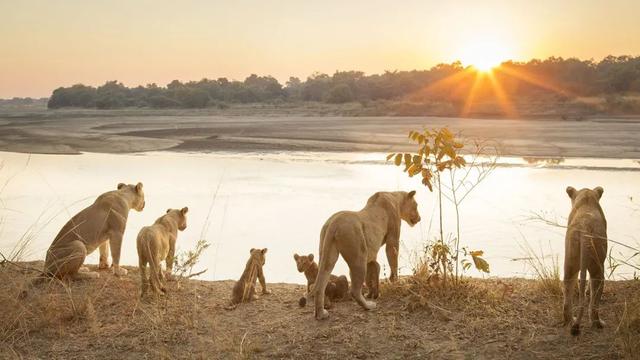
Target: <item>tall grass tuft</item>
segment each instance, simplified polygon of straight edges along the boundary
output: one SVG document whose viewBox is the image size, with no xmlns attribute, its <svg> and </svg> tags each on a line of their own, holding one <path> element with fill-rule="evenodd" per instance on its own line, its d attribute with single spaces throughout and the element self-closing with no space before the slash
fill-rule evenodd
<svg viewBox="0 0 640 360">
<path fill-rule="evenodd" d="M 520 246 L 524 253 L 525 257 L 517 260 L 523 260 L 529 268 L 531 268 L 535 274 L 537 280 L 539 280 L 538 286 L 542 292 L 560 297 L 562 296 L 562 284 L 560 279 L 559 260 L 557 255 L 546 255 L 541 246 L 538 252 L 525 240 Z"/>
<path fill-rule="evenodd" d="M 616 338 L 622 347 L 625 354 L 630 358 L 636 358 L 640 352 L 640 300 L 634 298 L 632 302 L 625 301 L 623 312 L 620 322 L 616 329 Z"/>
</svg>

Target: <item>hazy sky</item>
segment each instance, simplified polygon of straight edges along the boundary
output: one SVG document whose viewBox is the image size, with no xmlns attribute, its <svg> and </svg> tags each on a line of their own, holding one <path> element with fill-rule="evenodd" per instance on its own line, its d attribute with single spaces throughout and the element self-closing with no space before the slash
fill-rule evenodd
<svg viewBox="0 0 640 360">
<path fill-rule="evenodd" d="M 47 97 L 54 88 L 79 83 L 97 85 L 109 80 L 119 80 L 128 85 L 155 83 L 164 85 L 174 79 L 185 80 L 224 77 L 241 80 L 252 73 L 272 75 L 284 82 L 290 75 L 304 78 L 315 71 L 332 73 L 336 70 L 360 70 L 371 73 L 393 70 L 425 69 L 441 62 L 450 62 L 459 58 L 468 63 L 488 48 L 504 57 L 520 60 L 556 56 L 600 59 L 609 54 L 640 55 L 640 0 L 511 1 L 315 1 L 293 0 L 216 1 L 54 0 L 0 0 L 0 98 L 18 96 Z"/>
</svg>

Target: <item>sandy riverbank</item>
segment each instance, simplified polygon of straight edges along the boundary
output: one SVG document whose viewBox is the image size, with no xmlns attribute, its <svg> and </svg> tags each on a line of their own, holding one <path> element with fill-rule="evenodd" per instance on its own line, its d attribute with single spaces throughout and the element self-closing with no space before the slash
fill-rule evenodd
<svg viewBox="0 0 640 360">
<path fill-rule="evenodd" d="M 258 116 L 254 115 L 226 116 L 197 111 L 165 111 L 125 110 L 117 111 L 65 110 L 18 113 L 0 113 L 0 151 L 35 153 L 76 154 L 82 152 L 115 153 L 128 153 L 161 150 L 199 152 L 222 151 L 294 151 L 381 152 L 411 150 L 406 135 L 410 129 L 447 126 L 468 136 L 499 140 L 505 156 L 523 156 L 625 158 L 640 159 L 640 120 L 633 118 L 593 118 L 584 120 L 524 119 L 517 120 L 428 117 L 354 117 L 279 115 Z"/>
</svg>

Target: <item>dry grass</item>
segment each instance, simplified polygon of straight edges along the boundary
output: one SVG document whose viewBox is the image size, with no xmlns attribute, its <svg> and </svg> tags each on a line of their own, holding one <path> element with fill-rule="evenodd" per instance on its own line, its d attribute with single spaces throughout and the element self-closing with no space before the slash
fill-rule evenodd
<svg viewBox="0 0 640 360">
<path fill-rule="evenodd" d="M 525 257 L 521 260 L 525 261 L 528 266 L 535 274 L 538 281 L 539 279 L 538 288 L 544 293 L 557 297 L 562 297 L 563 294 L 562 285 L 560 278 L 559 260 L 557 256 L 547 255 L 541 247 L 538 251 L 534 250 L 532 246 L 526 241 L 520 245 L 525 255 Z"/>
<path fill-rule="evenodd" d="M 222 359 L 261 358 L 470 358 L 631 358 L 638 345 L 640 281 L 606 282 L 601 313 L 608 326 L 603 330 L 586 328 L 579 338 L 572 337 L 567 330 L 556 325 L 561 318 L 561 299 L 540 290 L 540 281 L 519 279 L 465 279 L 457 285 L 446 287 L 425 272 L 390 283 L 383 281 L 377 311 L 365 312 L 351 300 L 333 304 L 328 321 L 314 321 L 312 307 L 300 308 L 296 303 L 305 286 L 288 284 L 270 284 L 273 293 L 229 312 L 223 309 L 229 299 L 233 281 L 209 282 L 185 279 L 179 288 L 175 282 L 169 282 L 167 295 L 145 301 L 139 300 L 137 268 L 132 268 L 126 277 L 116 278 L 108 272 L 102 272 L 100 279 L 65 284 L 55 281 L 38 285 L 23 292 L 33 276 L 15 267 L 0 267 L 0 318 L 0 358 L 218 358 Z"/>
<path fill-rule="evenodd" d="M 620 321 L 616 329 L 616 337 L 625 354 L 630 358 L 640 355 L 640 298 L 637 297 L 638 293 L 636 293 L 636 297 L 633 297 L 624 302 Z"/>
</svg>

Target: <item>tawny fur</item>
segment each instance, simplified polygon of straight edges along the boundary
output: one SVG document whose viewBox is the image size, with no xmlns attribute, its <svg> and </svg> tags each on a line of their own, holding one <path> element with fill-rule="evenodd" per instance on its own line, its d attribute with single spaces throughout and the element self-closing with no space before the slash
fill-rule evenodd
<svg viewBox="0 0 640 360">
<path fill-rule="evenodd" d="M 398 192 L 378 192 L 369 198 L 365 207 L 359 211 L 341 211 L 330 217 L 321 230 L 320 243 L 319 271 L 314 289 L 316 319 L 323 319 L 328 317 L 328 313 L 324 308 L 324 296 L 317 296 L 323 294 L 330 279 L 330 275 L 339 256 L 343 257 L 349 266 L 351 278 L 351 295 L 362 307 L 368 310 L 374 309 L 376 305 L 371 301 L 367 301 L 362 294 L 362 285 L 366 278 L 368 282 L 375 280 L 366 277 L 367 267 L 372 267 L 371 263 L 376 261 L 378 251 L 382 245 L 386 245 L 386 252 L 390 268 L 390 280 L 394 282 L 397 278 L 399 241 L 401 220 L 405 221 L 412 227 L 421 220 L 414 197 L 416 191 L 406 192 Z"/>
<path fill-rule="evenodd" d="M 232 290 L 231 303 L 231 307 L 241 303 L 252 301 L 258 298 L 255 293 L 255 284 L 258 279 L 261 285 L 263 294 L 268 294 L 271 292 L 267 290 L 263 269 L 266 259 L 265 255 L 268 249 L 264 248 L 265 249 L 250 249 L 250 257 L 247 263 L 244 271 L 239 280 L 235 284 Z"/>
<path fill-rule="evenodd" d="M 79 271 L 85 260 L 86 256 L 93 252 L 96 248 L 100 247 L 100 268 L 108 268 L 107 259 L 110 247 L 114 274 L 118 276 L 126 275 L 127 271 L 119 266 L 122 242 L 128 216 L 130 210 L 143 211 L 145 200 L 141 182 L 136 185 L 127 185 L 122 183 L 117 185 L 117 190 L 107 192 L 99 196 L 92 205 L 84 209 L 70 219 L 62 228 L 48 249 L 46 256 L 44 269 L 47 276 L 59 278 L 71 277 L 75 279 L 82 278 L 95 278 L 100 276 L 97 272 Z"/>
<path fill-rule="evenodd" d="M 137 247 L 141 280 L 141 296 L 145 296 L 150 285 L 154 293 L 165 292 L 164 279 L 171 276 L 174 261 L 175 251 L 175 245 L 177 238 L 178 230 L 183 231 L 187 227 L 186 215 L 189 209 L 185 207 L 181 209 L 168 209 L 166 213 L 155 221 L 153 225 L 144 227 L 140 231 L 137 237 Z M 161 262 L 165 260 L 166 272 L 166 276 L 162 271 Z M 150 273 L 147 275 L 147 263 L 149 266 Z"/>
<path fill-rule="evenodd" d="M 571 199 L 572 207 L 569 217 L 565 241 L 563 321 L 565 325 L 571 324 L 571 333 L 575 335 L 579 333 L 585 305 L 586 279 L 587 272 L 589 273 L 590 297 L 589 305 L 590 311 L 590 318 L 593 327 L 600 328 L 605 324 L 599 317 L 599 306 L 604 284 L 604 264 L 607 252 L 607 223 L 602 209 L 599 202 L 604 191 L 602 187 L 597 187 L 593 189 L 582 189 L 578 191 L 571 186 L 565 190 Z M 572 316 L 573 293 L 579 276 L 579 296 L 578 313 L 575 320 Z"/>
<path fill-rule="evenodd" d="M 299 301 L 299 305 L 303 307 L 306 306 L 307 300 L 313 297 L 313 289 L 318 273 L 318 266 L 314 260 L 314 254 L 305 255 L 294 254 L 294 258 L 298 272 L 303 272 L 307 280 L 307 292 Z M 349 288 L 348 278 L 344 275 L 340 276 L 331 275 L 325 291 L 325 308 L 329 310 L 332 302 L 339 301 L 345 299 Z"/>
</svg>

